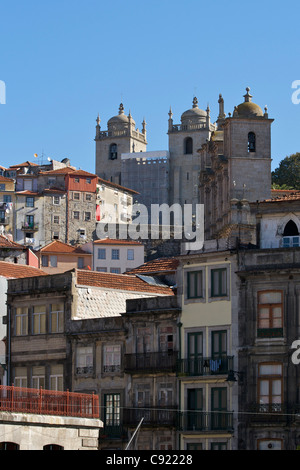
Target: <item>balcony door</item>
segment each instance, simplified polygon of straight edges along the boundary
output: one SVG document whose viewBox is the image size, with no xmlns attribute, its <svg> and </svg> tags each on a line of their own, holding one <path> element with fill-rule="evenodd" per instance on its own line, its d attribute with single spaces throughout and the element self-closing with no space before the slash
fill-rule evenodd
<svg viewBox="0 0 300 470">
<path fill-rule="evenodd" d="M 199 430 L 203 428 L 203 390 L 200 388 L 187 389 L 187 430 Z"/>
<path fill-rule="evenodd" d="M 193 333 L 188 333 L 188 370 L 189 374 L 194 375 L 203 375 L 203 334 L 200 332 Z"/>
<path fill-rule="evenodd" d="M 217 388 L 212 388 L 211 393 L 211 427 L 216 430 L 218 429 L 223 430 L 227 429 L 228 425 L 227 402 L 227 388 L 219 387 L 215 387 Z"/>
</svg>

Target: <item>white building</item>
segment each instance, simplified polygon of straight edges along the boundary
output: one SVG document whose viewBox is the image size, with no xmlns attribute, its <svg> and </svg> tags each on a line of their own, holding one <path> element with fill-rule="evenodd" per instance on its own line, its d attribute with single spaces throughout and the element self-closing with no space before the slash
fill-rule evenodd
<svg viewBox="0 0 300 470">
<path fill-rule="evenodd" d="M 93 241 L 93 271 L 116 273 L 114 274 L 124 273 L 143 264 L 144 262 L 144 246 L 141 242 L 128 240 L 115 240 L 108 238 Z"/>
</svg>

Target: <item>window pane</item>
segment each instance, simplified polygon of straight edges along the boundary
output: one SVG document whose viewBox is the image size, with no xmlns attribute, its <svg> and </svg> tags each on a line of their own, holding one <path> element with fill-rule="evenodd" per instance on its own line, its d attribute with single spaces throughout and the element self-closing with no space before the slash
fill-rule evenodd
<svg viewBox="0 0 300 470">
<path fill-rule="evenodd" d="M 259 295 L 259 304 L 264 304 L 269 303 L 267 304 L 281 303 L 282 301 L 282 292 L 280 291 L 276 292 L 260 292 Z"/>
</svg>

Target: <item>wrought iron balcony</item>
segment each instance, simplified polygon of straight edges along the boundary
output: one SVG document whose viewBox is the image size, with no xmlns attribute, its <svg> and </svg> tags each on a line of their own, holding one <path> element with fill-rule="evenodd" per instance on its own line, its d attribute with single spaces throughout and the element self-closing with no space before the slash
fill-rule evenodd
<svg viewBox="0 0 300 470">
<path fill-rule="evenodd" d="M 295 410 L 293 410 L 285 404 L 281 403 L 253 403 L 247 407 L 248 417 L 252 423 L 261 423 L 276 424 L 285 422 L 290 417 L 295 414 Z"/>
<path fill-rule="evenodd" d="M 157 427 L 172 426 L 170 427 L 177 426 L 178 422 L 178 412 L 177 407 L 168 406 L 162 407 L 144 407 L 139 408 L 128 408 L 124 410 L 123 420 L 123 424 L 129 426 L 136 426 L 141 420 L 143 417 L 143 426 L 153 426 Z"/>
<path fill-rule="evenodd" d="M 33 223 L 23 222 L 22 225 L 21 230 L 29 232 L 34 232 L 39 230 L 39 224 L 37 223 Z"/>
<path fill-rule="evenodd" d="M 124 363 L 124 368 L 125 372 L 130 373 L 157 372 L 162 371 L 175 372 L 178 355 L 178 351 L 169 351 L 167 352 L 152 352 L 140 354 L 141 353 L 133 354 L 125 354 Z"/>
<path fill-rule="evenodd" d="M 190 358 L 186 359 L 181 359 L 177 361 L 177 375 L 194 376 L 213 375 L 217 375 L 228 374 L 229 371 L 233 369 L 233 356 L 222 356 L 218 358 L 205 358 L 203 357 L 194 359 Z"/>
<path fill-rule="evenodd" d="M 198 410 L 194 410 L 180 413 L 179 426 L 179 431 L 199 431 L 203 432 L 208 431 L 226 431 L 231 432 L 233 429 L 233 412 L 222 411 L 206 412 Z"/>
</svg>

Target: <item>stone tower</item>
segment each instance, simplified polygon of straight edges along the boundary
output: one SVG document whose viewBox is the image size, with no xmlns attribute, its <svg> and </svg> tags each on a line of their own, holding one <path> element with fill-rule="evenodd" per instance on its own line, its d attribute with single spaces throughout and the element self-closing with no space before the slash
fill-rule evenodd
<svg viewBox="0 0 300 470">
<path fill-rule="evenodd" d="M 100 125 L 100 116 L 97 119 L 95 143 L 96 141 L 96 164 L 95 173 L 100 177 L 118 184 L 122 184 L 121 171 L 121 153 L 145 152 L 147 147 L 146 132 L 146 122 L 143 120 L 141 132 L 135 128 L 135 123 L 129 111 L 128 117 L 124 112 L 124 107 L 121 102 L 119 109 L 119 114 L 109 119 L 107 123 L 107 130 L 102 131 Z"/>
<path fill-rule="evenodd" d="M 170 171 L 169 204 L 178 203 L 182 205 L 187 204 L 193 204 L 193 208 L 199 201 L 199 195 L 198 188 L 199 184 L 200 160 L 198 150 L 206 141 L 210 139 L 211 133 L 215 129 L 215 125 L 210 123 L 210 111 L 208 105 L 206 111 L 202 110 L 198 107 L 198 100 L 194 96 L 192 108 L 184 112 L 181 116 L 181 124 L 173 125 L 173 117 L 172 110 L 169 111 L 168 132 L 169 139 Z"/>
<path fill-rule="evenodd" d="M 273 119 L 268 118 L 267 107 L 264 111 L 254 103 L 247 87 L 243 102 L 235 107 L 232 115 L 225 116 L 224 109 L 224 102 L 220 94 L 219 103 L 219 114 L 216 131 L 212 133 L 210 140 L 201 147 L 200 153 L 202 169 L 200 175 L 200 201 L 204 203 L 205 217 L 205 238 L 222 237 L 232 226 L 252 224 L 249 206 L 250 202 L 260 201 L 271 197 L 271 126 Z"/>
</svg>

